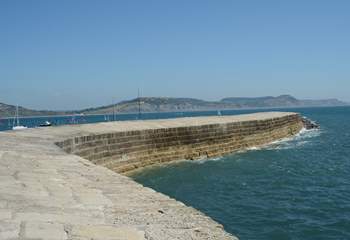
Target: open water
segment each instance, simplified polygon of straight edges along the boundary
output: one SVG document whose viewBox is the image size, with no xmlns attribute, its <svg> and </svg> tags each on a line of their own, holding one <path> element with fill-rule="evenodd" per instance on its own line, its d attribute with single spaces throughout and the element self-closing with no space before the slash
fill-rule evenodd
<svg viewBox="0 0 350 240">
<path fill-rule="evenodd" d="M 336 107 L 334 108 L 321 108 L 287 109 L 291 111 L 296 111 L 320 123 L 322 130 L 304 131 L 294 138 L 276 142 L 260 149 L 252 149 L 220 158 L 196 161 L 186 161 L 154 167 L 147 168 L 135 174 L 133 178 L 144 185 L 166 194 L 196 208 L 224 225 L 225 229 L 243 240 L 253 239 L 270 240 L 298 239 L 302 240 L 327 239 L 341 240 L 350 239 L 350 107 Z"/>
<path fill-rule="evenodd" d="M 294 138 L 277 142 L 260 149 L 251 149 L 246 152 L 238 153 L 220 158 L 197 161 L 184 161 L 167 165 L 147 168 L 137 173 L 133 176 L 136 181 L 179 200 L 198 209 L 214 219 L 224 225 L 225 229 L 237 236 L 242 240 L 255 239 L 281 240 L 288 239 L 313 240 L 332 239 L 337 240 L 350 239 L 350 107 L 335 107 L 327 108 L 272 109 L 275 110 L 294 111 L 317 121 L 321 126 L 321 130 L 313 131 L 304 131 Z M 141 119 L 159 119 L 180 117 L 217 115 L 216 111 L 201 112 L 153 113 L 139 115 L 135 114 L 119 114 L 114 117 L 101 115 L 91 116 L 51 117 L 21 118 L 20 123 L 29 127 L 35 127 L 47 120 L 51 121 L 54 125 L 91 123 L 115 120 L 119 121 Z M 221 111 L 222 115 L 231 115 L 261 111 L 272 111 L 268 109 L 261 110 L 245 110 Z M 12 126 L 12 119 L 0 119 L 0 130 L 10 130 Z"/>
</svg>

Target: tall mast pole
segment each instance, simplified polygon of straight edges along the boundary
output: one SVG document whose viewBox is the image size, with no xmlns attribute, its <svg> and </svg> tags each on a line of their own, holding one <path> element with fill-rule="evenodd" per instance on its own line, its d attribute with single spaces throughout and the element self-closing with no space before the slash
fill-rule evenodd
<svg viewBox="0 0 350 240">
<path fill-rule="evenodd" d="M 114 98 L 112 98 L 113 112 L 113 121 L 115 121 L 115 107 Z"/>
<path fill-rule="evenodd" d="M 13 128 L 16 124 L 17 110 L 17 106 L 16 104 L 16 108 L 13 120 L 12 125 Z"/>
<path fill-rule="evenodd" d="M 19 108 L 17 104 L 16 108 L 16 112 L 17 122 L 17 126 L 19 126 L 19 112 L 18 108 Z"/>
<path fill-rule="evenodd" d="M 138 119 L 141 119 L 141 104 L 140 93 L 140 89 L 138 89 Z"/>
<path fill-rule="evenodd" d="M 118 109 L 117 105 L 117 102 L 114 98 L 114 119 L 116 122 L 117 118 L 116 119 L 117 116 Z"/>
</svg>

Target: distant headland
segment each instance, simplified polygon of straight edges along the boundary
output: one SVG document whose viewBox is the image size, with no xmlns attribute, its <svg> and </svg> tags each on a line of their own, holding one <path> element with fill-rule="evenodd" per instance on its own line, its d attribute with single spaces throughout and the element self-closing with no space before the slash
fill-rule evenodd
<svg viewBox="0 0 350 240">
<path fill-rule="evenodd" d="M 35 110 L 30 109 L 23 107 L 19 107 L 20 116 L 50 116 L 54 115 L 93 114 L 109 114 L 114 112 L 121 113 L 133 113 L 138 112 L 140 107 L 142 112 L 163 112 L 186 111 L 195 111 L 216 110 L 235 109 L 258 108 L 298 107 L 310 107 L 333 106 L 345 106 L 350 104 L 336 99 L 306 100 L 301 100 L 289 95 L 281 95 L 276 97 L 271 96 L 261 97 L 228 97 L 218 101 L 208 101 L 192 98 L 180 98 L 158 97 L 142 97 L 113 104 L 99 107 L 68 111 Z M 3 103 L 0 103 L 0 117 L 3 118 L 14 116 L 16 106 Z"/>
</svg>

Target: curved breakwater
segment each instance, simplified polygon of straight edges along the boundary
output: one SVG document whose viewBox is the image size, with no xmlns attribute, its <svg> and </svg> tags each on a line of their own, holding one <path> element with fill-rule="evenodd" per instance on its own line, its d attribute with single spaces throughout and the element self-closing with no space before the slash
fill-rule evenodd
<svg viewBox="0 0 350 240">
<path fill-rule="evenodd" d="M 91 161 L 97 165 L 101 165 L 119 173 L 123 173 L 135 170 L 139 168 L 155 164 L 187 159 L 193 160 L 220 156 L 251 147 L 260 146 L 296 134 L 302 129 L 303 125 L 298 114 L 282 113 L 273 113 L 270 118 L 268 114 L 256 114 L 254 118 L 248 118 L 253 115 L 244 115 L 233 117 L 212 117 L 202 122 L 198 122 L 200 118 L 169 120 L 166 122 L 173 122 L 169 126 L 165 126 L 136 130 L 127 130 L 114 133 L 99 134 L 86 136 L 79 136 L 56 143 L 66 151 L 80 156 Z"/>
<path fill-rule="evenodd" d="M 270 112 L 235 116 L 186 118 L 161 120 L 116 122 L 30 129 L 19 131 L 6 131 L 0 133 L 0 171 L 1 175 L 0 196 L 1 217 L 0 222 L 0 238 L 5 239 L 47 239 L 55 235 L 59 239 L 135 239 L 139 240 L 202 239 L 213 239 L 232 240 L 237 238 L 225 231 L 221 225 L 202 213 L 175 200 L 141 185 L 129 178 L 117 173 L 127 173 L 145 166 L 183 159 L 198 159 L 209 158 L 264 144 L 296 134 L 302 129 L 303 125 L 300 115 L 293 113 Z"/>
</svg>

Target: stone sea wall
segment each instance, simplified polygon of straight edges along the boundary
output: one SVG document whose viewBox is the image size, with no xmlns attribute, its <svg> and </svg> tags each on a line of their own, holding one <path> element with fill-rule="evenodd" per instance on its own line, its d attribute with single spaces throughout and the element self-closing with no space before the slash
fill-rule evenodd
<svg viewBox="0 0 350 240">
<path fill-rule="evenodd" d="M 297 114 L 292 113 L 286 115 L 263 119 L 251 119 L 240 121 L 224 122 L 174 127 L 163 127 L 151 129 L 129 130 L 108 133 L 92 134 L 70 138 L 56 143 L 67 152 L 83 157 L 98 165 L 104 166 L 118 173 L 126 173 L 150 165 L 186 159 L 193 160 L 220 156 L 248 148 L 254 146 L 260 146 L 295 134 L 303 128 L 303 123 L 301 117 Z"/>
<path fill-rule="evenodd" d="M 197 210 L 178 201 L 135 182 L 130 178 L 117 173 L 125 173 L 149 165 L 183 159 L 198 159 L 219 156 L 249 147 L 262 145 L 297 133 L 304 125 L 300 116 L 294 113 L 278 112 L 268 112 L 233 116 L 202 117 L 137 121 L 122 121 L 28 129 L 20 131 L 0 131 L 0 240 L 20 239 L 25 240 L 83 240 L 94 239 L 98 240 L 113 239 L 138 240 L 237 240 L 237 238 L 224 230 L 223 226 Z"/>
</svg>

